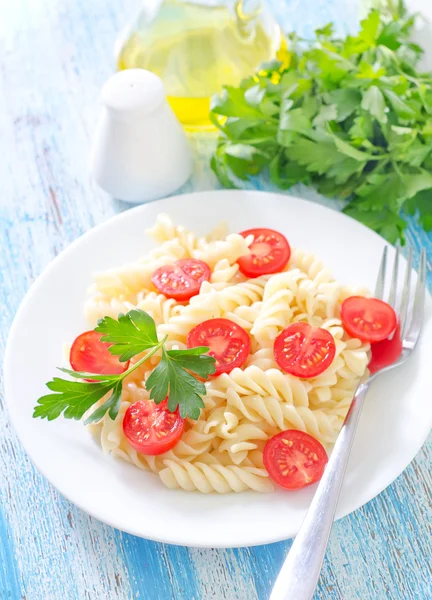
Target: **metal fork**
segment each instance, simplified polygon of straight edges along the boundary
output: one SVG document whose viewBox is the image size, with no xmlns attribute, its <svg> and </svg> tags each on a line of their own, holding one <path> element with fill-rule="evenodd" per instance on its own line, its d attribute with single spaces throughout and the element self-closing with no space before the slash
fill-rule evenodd
<svg viewBox="0 0 432 600">
<path fill-rule="evenodd" d="M 426 278 L 426 253 L 424 248 L 421 253 L 417 282 L 415 287 L 414 298 L 411 288 L 412 258 L 412 250 L 409 249 L 403 285 L 399 302 L 397 302 L 399 285 L 399 249 L 398 247 L 393 265 L 388 301 L 399 315 L 400 331 L 403 349 L 400 358 L 395 362 L 361 381 L 355 393 L 348 413 L 310 507 L 277 579 L 269 600 L 312 600 L 318 581 L 347 465 L 360 416 L 369 387 L 378 375 L 401 365 L 413 351 L 419 338 L 423 321 Z M 387 266 L 387 245 L 382 256 L 375 292 L 377 298 L 383 299 L 385 286 Z"/>
</svg>

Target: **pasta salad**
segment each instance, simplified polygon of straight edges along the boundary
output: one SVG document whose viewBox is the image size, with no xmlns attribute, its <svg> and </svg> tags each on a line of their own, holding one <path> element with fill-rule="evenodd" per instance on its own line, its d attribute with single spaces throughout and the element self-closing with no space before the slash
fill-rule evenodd
<svg viewBox="0 0 432 600">
<path fill-rule="evenodd" d="M 324 470 L 328 453 L 340 430 L 359 382 L 368 372 L 371 344 L 386 341 L 396 328 L 396 317 L 391 306 L 368 296 L 366 291 L 349 289 L 336 281 L 318 258 L 291 246 L 284 235 L 271 229 L 255 229 L 229 234 L 223 224 L 203 238 L 173 223 L 167 215 L 160 215 L 149 234 L 159 245 L 146 256 L 124 266 L 96 274 L 84 308 L 91 329 L 78 336 L 70 348 L 70 380 L 55 378 L 47 384 L 51 393 L 39 399 L 33 416 L 54 419 L 61 414 L 68 418 L 83 419 L 105 452 L 156 474 L 165 486 L 189 491 L 214 492 L 271 491 L 275 484 L 288 489 L 297 489 L 318 481 Z"/>
</svg>

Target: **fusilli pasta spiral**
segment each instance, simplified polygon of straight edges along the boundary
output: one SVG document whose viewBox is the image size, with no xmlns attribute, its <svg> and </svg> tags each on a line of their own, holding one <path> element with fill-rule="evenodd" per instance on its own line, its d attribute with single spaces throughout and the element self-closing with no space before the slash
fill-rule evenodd
<svg viewBox="0 0 432 600">
<path fill-rule="evenodd" d="M 163 483 L 169 488 L 181 488 L 188 491 L 198 490 L 203 493 L 209 493 L 214 491 L 219 493 L 242 492 L 251 489 L 260 492 L 266 492 L 274 490 L 265 468 L 247 467 L 241 467 L 234 465 L 226 466 L 219 464 L 206 464 L 202 462 L 180 464 L 167 459 L 164 463 L 165 468 L 160 471 L 159 475 Z"/>
</svg>

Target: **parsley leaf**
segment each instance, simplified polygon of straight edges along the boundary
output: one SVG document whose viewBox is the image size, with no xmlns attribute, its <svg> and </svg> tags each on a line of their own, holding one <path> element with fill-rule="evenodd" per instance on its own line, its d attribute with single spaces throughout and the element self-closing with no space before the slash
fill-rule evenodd
<svg viewBox="0 0 432 600">
<path fill-rule="evenodd" d="M 57 418 L 63 413 L 66 418 L 79 420 L 83 416 L 86 411 L 112 389 L 112 383 L 103 381 L 97 384 L 77 381 L 69 381 L 55 377 L 45 385 L 54 393 L 40 397 L 37 405 L 34 409 L 33 417 L 47 418 L 49 421 Z"/>
<path fill-rule="evenodd" d="M 260 118 L 261 114 L 258 109 L 253 104 L 249 104 L 245 95 L 245 90 L 232 87 L 226 86 L 220 96 L 213 97 L 211 103 L 211 108 L 213 113 L 229 117 L 231 116 L 235 117 L 241 110 L 241 114 L 249 118 Z"/>
<path fill-rule="evenodd" d="M 366 42 L 371 46 L 374 45 L 377 35 L 380 23 L 380 18 L 379 11 L 375 9 L 372 9 L 366 19 L 361 21 L 361 28 L 359 33 L 359 37 Z"/>
<path fill-rule="evenodd" d="M 209 347 L 197 347 L 186 350 L 168 350 L 166 353 L 171 360 L 177 363 L 184 368 L 192 372 L 201 377 L 206 378 L 215 372 L 215 359 L 205 353 L 209 352 Z"/>
<path fill-rule="evenodd" d="M 336 104 L 330 104 L 328 105 L 323 105 L 316 116 L 313 121 L 313 125 L 318 128 L 321 126 L 325 126 L 327 122 L 336 120 L 338 117 L 338 112 Z"/>
<path fill-rule="evenodd" d="M 376 85 L 372 85 L 367 91 L 364 95 L 361 103 L 361 107 L 368 112 L 380 122 L 383 123 L 387 122 L 387 116 L 385 112 L 386 106 L 384 97 L 380 89 Z"/>
<path fill-rule="evenodd" d="M 400 39 L 401 33 L 401 28 L 400 24 L 396 21 L 392 21 L 386 24 L 385 24 L 377 40 L 377 44 L 385 46 L 394 51 L 401 47 L 401 43 Z"/>
<path fill-rule="evenodd" d="M 183 369 L 191 371 L 202 377 L 206 377 L 215 372 L 215 362 L 212 357 L 200 354 L 204 351 L 209 351 L 204 346 L 187 350 L 173 350 L 169 351 L 163 350 L 162 359 L 147 381 L 146 387 L 150 392 L 150 397 L 158 403 L 168 396 L 168 407 L 173 412 L 178 405 L 180 409 L 180 415 L 184 418 L 188 416 L 193 419 L 197 419 L 204 404 L 201 396 L 206 394 L 205 385 Z"/>
<path fill-rule="evenodd" d="M 382 67 L 375 67 L 367 62 L 361 62 L 359 66 L 359 71 L 356 75 L 356 78 L 360 79 L 377 80 L 384 76 L 386 74 L 386 70 Z"/>
<path fill-rule="evenodd" d="M 127 361 L 137 354 L 158 344 L 158 340 L 157 336 L 155 323 L 148 313 L 134 308 L 125 315 L 120 314 L 117 321 L 110 317 L 105 317 L 99 321 L 95 331 L 104 334 L 100 340 L 114 344 L 108 349 L 112 354 L 119 355 L 119 361 Z"/>
<path fill-rule="evenodd" d="M 335 105 L 337 114 L 336 119 L 337 122 L 342 122 L 355 112 L 361 101 L 361 94 L 358 90 L 351 88 L 342 88 L 329 92 L 328 97 L 329 103 Z"/>
<path fill-rule="evenodd" d="M 385 96 L 389 101 L 393 109 L 397 115 L 399 117 L 403 120 L 408 120 L 412 119 L 416 117 L 416 113 L 414 109 L 401 99 L 398 94 L 388 89 L 384 89 L 383 92 Z"/>
<path fill-rule="evenodd" d="M 109 410 L 109 417 L 113 420 L 117 417 L 120 407 L 122 388 L 122 381 L 118 381 L 115 386 L 112 390 L 112 394 L 103 404 L 90 414 L 88 418 L 85 420 L 84 424 L 87 425 L 99 421 Z"/>
<path fill-rule="evenodd" d="M 336 146 L 332 142 L 322 143 L 317 142 L 304 138 L 298 138 L 289 152 L 289 158 L 304 166 L 310 171 L 320 174 L 324 173 L 336 163 L 340 163 L 343 159 Z"/>
<path fill-rule="evenodd" d="M 332 23 L 330 23 L 323 27 L 324 28 L 319 28 L 315 30 L 315 34 L 319 37 L 331 37 L 334 33 L 334 27 Z"/>
<path fill-rule="evenodd" d="M 146 353 L 123 373 L 116 375 L 97 375 L 85 372 L 77 372 L 62 368 L 60 370 L 72 376 L 74 380 L 68 380 L 55 377 L 46 384 L 51 393 L 39 398 L 33 414 L 34 418 L 56 419 L 62 414 L 66 418 L 79 420 L 95 404 L 111 392 L 103 404 L 96 409 L 86 420 L 85 424 L 97 422 L 108 412 L 111 419 L 116 419 L 119 410 L 124 379 L 160 349 L 162 349 L 162 360 L 147 380 L 146 386 L 155 402 L 160 403 L 169 395 L 168 408 L 173 411 L 179 405 L 181 415 L 195 419 L 199 418 L 200 410 L 204 405 L 201 396 L 206 395 L 206 389 L 202 382 L 197 380 L 191 372 L 205 379 L 215 371 L 215 359 L 207 354 L 209 348 L 201 347 L 184 350 L 165 350 L 164 339 L 158 342 L 155 323 L 149 314 L 134 308 L 125 315 L 120 314 L 117 320 L 109 317 L 103 318 L 95 330 L 103 334 L 102 340 L 114 344 L 109 348 L 113 354 L 120 355 L 120 360 L 128 360 L 139 354 Z M 88 379 L 92 382 L 75 380 Z"/>
<path fill-rule="evenodd" d="M 349 143 L 345 141 L 341 138 L 335 135 L 333 138 L 336 146 L 339 151 L 349 157 L 357 161 L 365 162 L 371 160 L 377 160 L 379 157 L 374 156 L 368 153 L 359 150 Z"/>
<path fill-rule="evenodd" d="M 282 150 L 271 162 L 269 166 L 269 173 L 271 181 L 277 186 L 282 189 L 287 189 L 299 182 L 309 183 L 311 176 L 304 166 L 300 165 L 294 161 L 290 161 L 285 150 Z"/>
</svg>

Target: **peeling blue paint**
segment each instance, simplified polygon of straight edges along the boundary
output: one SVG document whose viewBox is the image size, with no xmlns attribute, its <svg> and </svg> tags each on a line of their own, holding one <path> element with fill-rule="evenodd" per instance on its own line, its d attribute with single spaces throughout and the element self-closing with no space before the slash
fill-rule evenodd
<svg viewBox="0 0 432 600">
<path fill-rule="evenodd" d="M 17 600 L 21 597 L 21 593 L 19 581 L 19 569 L 15 559 L 15 545 L 12 536 L 11 530 L 3 512 L 0 509 L 0 598 L 3 600 Z"/>
</svg>

